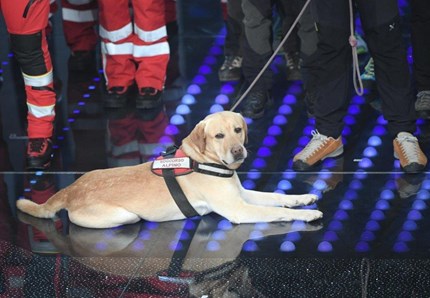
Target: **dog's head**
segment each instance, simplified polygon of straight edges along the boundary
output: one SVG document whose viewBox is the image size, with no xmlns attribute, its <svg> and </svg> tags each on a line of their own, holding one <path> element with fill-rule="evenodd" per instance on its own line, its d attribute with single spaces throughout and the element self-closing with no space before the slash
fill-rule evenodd
<svg viewBox="0 0 430 298">
<path fill-rule="evenodd" d="M 247 141 L 247 125 L 243 117 L 238 113 L 228 111 L 224 111 L 209 115 L 197 124 L 190 134 L 182 142 L 182 146 L 185 152 L 195 159 L 200 162 L 213 162 L 225 165 L 231 169 L 237 169 L 242 163 L 247 156 L 247 151 L 244 145 Z M 198 155 L 193 157 L 192 152 Z"/>
</svg>

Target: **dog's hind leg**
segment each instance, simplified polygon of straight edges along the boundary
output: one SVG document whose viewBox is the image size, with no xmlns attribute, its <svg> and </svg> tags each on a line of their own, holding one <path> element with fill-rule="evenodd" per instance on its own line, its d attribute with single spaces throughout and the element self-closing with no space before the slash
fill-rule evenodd
<svg viewBox="0 0 430 298">
<path fill-rule="evenodd" d="M 313 194 L 295 195 L 288 195 L 277 193 L 263 192 L 244 189 L 241 189 L 241 196 L 247 203 L 255 205 L 266 206 L 292 207 L 300 206 L 309 205 L 317 201 L 318 198 L 319 197 Z"/>
<path fill-rule="evenodd" d="M 71 222 L 80 226 L 90 228 L 110 228 L 120 226 L 122 225 L 135 223 L 141 220 L 139 216 L 134 213 L 130 212 L 125 209 L 121 207 L 104 205 L 98 208 L 94 206 L 89 207 L 85 208 L 80 208 L 76 210 L 70 210 L 68 215 Z"/>
</svg>

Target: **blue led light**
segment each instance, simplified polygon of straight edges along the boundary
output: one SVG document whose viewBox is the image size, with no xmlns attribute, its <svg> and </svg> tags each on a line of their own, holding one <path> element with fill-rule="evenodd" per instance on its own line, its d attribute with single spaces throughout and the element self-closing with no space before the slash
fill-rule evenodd
<svg viewBox="0 0 430 298">
<path fill-rule="evenodd" d="M 212 65 L 217 63 L 217 59 L 213 56 L 211 55 L 209 55 L 205 57 L 203 61 L 204 64 Z"/>
<path fill-rule="evenodd" d="M 192 82 L 195 84 L 200 85 L 206 84 L 207 82 L 207 78 L 206 80 L 205 76 L 199 74 L 194 77 Z"/>
<path fill-rule="evenodd" d="M 347 212 L 343 210 L 337 210 L 334 215 L 334 219 L 341 221 L 346 220 L 350 217 L 349 216 Z"/>
<path fill-rule="evenodd" d="M 410 232 L 408 231 L 402 231 L 398 236 L 398 240 L 404 242 L 408 242 L 414 240 L 414 238 Z"/>
<path fill-rule="evenodd" d="M 282 115 L 288 115 L 292 113 L 292 111 L 291 106 L 283 104 L 285 105 L 281 105 L 278 110 L 278 113 Z"/>
<path fill-rule="evenodd" d="M 179 129 L 174 125 L 170 125 L 172 124 L 168 125 L 167 125 L 164 132 L 167 135 L 175 135 L 179 133 Z"/>
<path fill-rule="evenodd" d="M 221 246 L 220 245 L 217 241 L 212 240 L 208 242 L 206 247 L 207 251 L 217 251 L 219 250 Z"/>
<path fill-rule="evenodd" d="M 269 223 L 265 222 L 259 222 L 255 224 L 254 227 L 257 230 L 266 230 L 270 228 Z"/>
<path fill-rule="evenodd" d="M 231 222 L 225 219 L 220 220 L 217 226 L 218 229 L 226 231 L 232 229 L 233 225 Z"/>
<path fill-rule="evenodd" d="M 227 83 L 223 85 L 222 86 L 220 92 L 226 94 L 232 94 L 235 90 L 234 86 L 228 83 Z"/>
<path fill-rule="evenodd" d="M 336 232 L 332 231 L 328 231 L 324 234 L 323 238 L 325 242 L 326 241 L 333 242 L 338 240 L 338 236 L 337 236 Z"/>
<path fill-rule="evenodd" d="M 268 135 L 275 136 L 281 135 L 282 134 L 282 130 L 279 126 L 275 125 L 271 125 L 273 126 L 269 127 L 268 131 Z"/>
<path fill-rule="evenodd" d="M 368 221 L 366 225 L 366 229 L 370 231 L 376 231 L 380 229 L 380 226 L 378 222 L 374 220 L 369 220 L 371 221 Z"/>
<path fill-rule="evenodd" d="M 362 180 L 367 178 L 368 174 L 362 169 L 358 169 L 355 173 L 353 177 L 356 179 Z"/>
<path fill-rule="evenodd" d="M 418 227 L 415 221 L 411 220 L 406 220 L 408 221 L 405 221 L 403 225 L 403 229 L 407 231 L 415 231 Z"/>
<path fill-rule="evenodd" d="M 202 65 L 201 67 L 200 65 L 199 72 L 200 74 L 207 75 L 212 73 L 212 70 L 210 66 L 206 65 Z"/>
<path fill-rule="evenodd" d="M 416 210 L 411 210 L 408 214 L 407 218 L 410 220 L 411 220 L 415 221 L 420 220 L 422 219 L 422 215 L 420 211 Z"/>
<path fill-rule="evenodd" d="M 78 106 L 84 106 L 86 103 L 82 101 L 80 101 L 79 103 L 78 101 Z"/>
<path fill-rule="evenodd" d="M 192 219 L 188 219 L 185 221 L 184 228 L 186 230 L 192 230 L 196 228 L 196 225 Z"/>
<path fill-rule="evenodd" d="M 261 231 L 255 230 L 251 232 L 249 236 L 250 239 L 258 240 L 262 238 L 263 238 L 263 233 Z"/>
<path fill-rule="evenodd" d="M 90 94 L 86 93 L 81 96 L 84 98 L 90 98 Z"/>
<path fill-rule="evenodd" d="M 242 184 L 245 189 L 249 189 L 251 190 L 255 189 L 255 182 L 252 180 L 244 180 L 242 183 Z"/>
<path fill-rule="evenodd" d="M 352 99 L 351 101 L 352 103 L 360 105 L 365 103 L 366 100 L 365 99 L 363 96 L 355 95 Z"/>
<path fill-rule="evenodd" d="M 179 251 L 183 249 L 183 246 L 181 242 L 177 241 L 171 241 L 169 245 L 169 249 L 173 251 Z"/>
<path fill-rule="evenodd" d="M 381 220 L 385 219 L 385 215 L 383 211 L 379 210 L 374 210 L 371 214 L 370 218 L 373 220 L 377 221 L 381 221 Z"/>
<path fill-rule="evenodd" d="M 417 199 L 422 200 L 428 200 L 430 197 L 430 192 L 428 190 L 422 189 L 417 193 Z"/>
<path fill-rule="evenodd" d="M 292 232 L 288 233 L 285 237 L 285 240 L 288 241 L 290 241 L 295 242 L 300 240 L 301 238 L 301 236 L 299 232 Z"/>
<path fill-rule="evenodd" d="M 291 170 L 287 170 L 283 173 L 282 178 L 287 179 L 294 179 L 296 177 L 297 173 Z"/>
<path fill-rule="evenodd" d="M 356 192 L 356 191 L 350 189 L 345 192 L 344 198 L 350 200 L 354 200 L 358 198 L 358 196 Z"/>
<path fill-rule="evenodd" d="M 380 146 L 382 143 L 381 139 L 377 136 L 373 136 L 368 139 L 368 145 L 371 146 L 375 146 L 373 147 Z"/>
<path fill-rule="evenodd" d="M 151 237 L 151 235 L 149 231 L 145 230 L 144 230 L 140 232 L 138 238 L 142 240 L 149 240 Z"/>
<path fill-rule="evenodd" d="M 423 181 L 422 184 L 422 189 L 430 190 L 430 179 L 427 179 Z"/>
<path fill-rule="evenodd" d="M 372 167 L 373 165 L 373 161 L 372 163 L 371 159 L 367 158 L 363 158 L 359 161 L 358 165 L 359 167 L 364 168 L 366 169 Z"/>
<path fill-rule="evenodd" d="M 257 245 L 254 241 L 249 240 L 245 242 L 243 246 L 243 250 L 246 251 L 256 251 L 258 250 L 258 246 Z"/>
<path fill-rule="evenodd" d="M 220 95 L 217 95 L 215 99 L 215 103 L 222 105 L 229 103 L 229 97 L 227 95 L 223 94 L 218 94 Z"/>
<path fill-rule="evenodd" d="M 396 253 L 401 253 L 409 251 L 409 248 L 407 244 L 403 242 L 398 242 L 396 243 L 395 243 L 393 247 L 393 251 L 398 252 Z"/>
<path fill-rule="evenodd" d="M 287 93 L 298 94 L 299 94 L 303 92 L 302 88 L 301 87 L 301 82 L 297 81 L 293 82 L 293 84 L 291 84 L 287 91 L 289 92 Z M 291 94 L 290 96 L 292 96 Z"/>
<path fill-rule="evenodd" d="M 353 125 L 357 122 L 356 121 L 354 117 L 350 115 L 346 115 L 344 118 L 344 121 L 346 125 Z"/>
<path fill-rule="evenodd" d="M 382 115 L 380 115 L 377 120 L 377 123 L 381 125 L 387 125 L 388 122 L 386 121 Z"/>
<path fill-rule="evenodd" d="M 385 189 L 387 190 L 383 190 L 380 195 L 380 198 L 386 200 L 390 200 L 394 198 L 395 197 L 393 192 L 391 190 Z"/>
<path fill-rule="evenodd" d="M 323 252 L 330 252 L 334 249 L 333 248 L 331 243 L 327 241 L 321 241 L 323 242 L 319 243 L 318 247 L 318 251 Z"/>
<path fill-rule="evenodd" d="M 90 90 L 95 90 L 96 88 L 96 86 L 94 85 L 89 85 L 88 88 Z"/>
<path fill-rule="evenodd" d="M 313 188 L 314 188 L 318 190 L 323 190 L 327 188 L 327 184 L 324 180 L 320 179 L 318 179 L 312 184 Z"/>
<path fill-rule="evenodd" d="M 270 149 L 266 147 L 260 147 L 257 152 L 257 156 L 262 157 L 270 157 L 272 154 Z"/>
<path fill-rule="evenodd" d="M 304 221 L 298 220 L 296 220 L 292 222 L 291 227 L 294 230 L 302 230 L 306 229 L 306 223 Z"/>
<path fill-rule="evenodd" d="M 258 169 L 260 169 L 266 167 L 266 161 L 264 159 L 260 158 L 256 158 L 253 163 L 253 166 Z"/>
<path fill-rule="evenodd" d="M 379 126 L 375 126 L 372 132 L 374 135 L 378 136 L 382 136 L 386 134 L 386 128 L 384 126 L 378 125 Z"/>
<path fill-rule="evenodd" d="M 345 210 L 352 210 L 353 208 L 354 207 L 352 202 L 348 200 L 344 200 L 339 203 L 339 208 Z"/>
<path fill-rule="evenodd" d="M 266 136 L 263 141 L 263 145 L 269 147 L 275 146 L 278 143 L 275 137 L 273 136 Z"/>
<path fill-rule="evenodd" d="M 215 231 L 212 235 L 212 238 L 215 240 L 221 241 L 219 240 L 225 240 L 226 238 L 226 234 L 225 232 L 221 230 L 219 230 Z"/>
<path fill-rule="evenodd" d="M 366 147 L 363 152 L 363 156 L 364 156 L 369 158 L 377 156 L 378 154 L 377 150 L 373 147 Z"/>
<path fill-rule="evenodd" d="M 310 136 L 312 132 L 315 128 L 315 127 L 311 125 L 307 125 L 303 130 L 303 134 L 309 136 Z"/>
<path fill-rule="evenodd" d="M 296 248 L 294 243 L 290 241 L 285 241 L 281 244 L 280 249 L 280 251 L 286 252 L 290 252 L 295 251 Z"/>
<path fill-rule="evenodd" d="M 351 133 L 352 132 L 350 127 L 348 126 L 344 126 L 343 130 L 342 131 L 342 140 L 344 145 L 346 145 L 346 141 L 345 137 L 350 135 Z"/>
<path fill-rule="evenodd" d="M 375 236 L 373 232 L 371 231 L 364 231 L 361 236 L 361 240 L 363 240 L 367 242 L 373 241 L 375 238 Z"/>
<path fill-rule="evenodd" d="M 298 145 L 304 147 L 309 143 L 310 139 L 310 138 L 306 136 L 301 136 L 303 137 L 300 137 L 298 141 Z"/>
<path fill-rule="evenodd" d="M 342 222 L 337 220 L 333 220 L 329 225 L 328 228 L 329 230 L 338 231 L 342 229 L 343 227 L 343 226 Z"/>
<path fill-rule="evenodd" d="M 219 112 L 224 111 L 224 109 L 221 105 L 217 104 L 213 104 L 210 108 L 210 113 L 213 113 L 211 114 Z"/>
<path fill-rule="evenodd" d="M 150 230 L 154 230 L 154 229 L 158 228 L 159 224 L 156 222 L 151 222 L 147 221 L 149 222 L 145 222 L 145 227 Z"/>
<path fill-rule="evenodd" d="M 278 183 L 277 187 L 282 190 L 290 190 L 292 188 L 292 184 L 287 180 L 282 180 Z"/>
<path fill-rule="evenodd" d="M 423 210 L 427 208 L 427 206 L 425 202 L 421 200 L 416 200 L 413 204 L 412 209 L 419 210 Z"/>
<path fill-rule="evenodd" d="M 209 51 L 210 54 L 216 56 L 217 56 L 223 53 L 223 49 L 219 46 L 212 46 Z"/>
<path fill-rule="evenodd" d="M 355 179 L 351 181 L 349 185 L 350 189 L 355 190 L 361 190 L 363 186 L 361 181 L 356 179 Z"/>
<path fill-rule="evenodd" d="M 190 94 L 186 94 L 182 97 L 181 102 L 184 104 L 190 105 L 195 103 L 196 101 L 194 96 Z"/>
<path fill-rule="evenodd" d="M 188 105 L 183 104 L 179 104 L 181 105 L 178 105 L 176 109 L 176 113 L 182 115 L 186 115 L 190 113 L 191 111 Z"/>
<path fill-rule="evenodd" d="M 359 252 L 367 252 L 371 249 L 370 248 L 368 243 L 364 241 L 359 241 L 361 242 L 358 242 L 355 248 L 356 251 Z"/>
<path fill-rule="evenodd" d="M 189 87 L 188 85 L 187 92 L 190 94 L 194 95 L 199 94 L 201 93 L 201 89 L 199 85 L 195 84 L 191 84 Z"/>
<path fill-rule="evenodd" d="M 358 115 L 360 112 L 360 106 L 356 104 L 351 104 L 348 109 L 348 114 L 353 115 Z M 354 122 L 355 124 L 355 121 Z"/>
<path fill-rule="evenodd" d="M 176 115 L 173 115 L 170 119 L 170 123 L 176 125 L 181 125 L 185 123 L 185 120 L 182 115 L 174 114 Z"/>
<path fill-rule="evenodd" d="M 276 125 L 280 125 L 278 126 L 285 125 L 287 122 L 287 118 L 285 116 L 281 115 L 277 115 L 273 120 L 273 123 Z"/>
<path fill-rule="evenodd" d="M 376 204 L 376 209 L 383 210 L 388 210 L 390 207 L 390 203 L 385 200 L 379 200 Z"/>
<path fill-rule="evenodd" d="M 175 236 L 176 239 L 179 240 L 185 240 L 189 239 L 189 235 L 187 231 L 186 233 L 185 229 L 184 231 L 177 231 L 176 235 Z"/>
</svg>

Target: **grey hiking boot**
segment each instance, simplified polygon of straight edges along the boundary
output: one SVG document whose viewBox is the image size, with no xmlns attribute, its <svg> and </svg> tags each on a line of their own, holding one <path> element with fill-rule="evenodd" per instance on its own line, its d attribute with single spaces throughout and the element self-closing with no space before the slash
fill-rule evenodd
<svg viewBox="0 0 430 298">
<path fill-rule="evenodd" d="M 425 90 L 427 91 L 420 91 L 417 95 L 417 99 L 415 103 L 415 109 L 417 112 L 419 117 L 425 119 L 430 119 L 430 90 Z"/>
</svg>

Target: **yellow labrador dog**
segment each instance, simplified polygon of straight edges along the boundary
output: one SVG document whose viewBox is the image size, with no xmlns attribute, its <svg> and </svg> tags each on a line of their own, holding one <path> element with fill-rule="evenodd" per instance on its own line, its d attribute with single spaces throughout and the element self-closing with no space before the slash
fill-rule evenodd
<svg viewBox="0 0 430 298">
<path fill-rule="evenodd" d="M 204 215 L 214 212 L 237 224 L 242 223 L 267 222 L 302 220 L 307 222 L 322 218 L 322 213 L 317 210 L 303 210 L 286 208 L 311 204 L 317 200 L 317 196 L 312 194 L 290 195 L 249 190 L 243 188 L 235 171 L 242 163 L 247 156 L 247 151 L 244 145 L 247 140 L 247 124 L 239 113 L 225 111 L 209 115 L 198 123 L 192 131 L 182 142 L 180 149 L 182 155 L 178 158 L 174 158 L 172 163 L 184 168 L 188 162 L 194 170 L 187 174 L 180 174 L 174 178 L 186 198 L 189 209 L 195 210 L 195 215 Z M 140 165 L 108 169 L 96 170 L 86 173 L 69 186 L 61 190 L 50 198 L 46 203 L 39 205 L 29 200 L 23 199 L 17 200 L 18 209 L 33 216 L 43 218 L 52 218 L 61 209 L 67 209 L 70 221 L 81 226 L 91 228 L 106 228 L 135 223 L 142 219 L 150 221 L 164 221 L 184 219 L 186 216 L 175 199 L 176 194 L 166 182 L 165 178 L 155 173 L 154 168 L 163 169 L 166 165 L 161 161 L 154 167 L 155 162 L 148 162 Z"/>
</svg>

